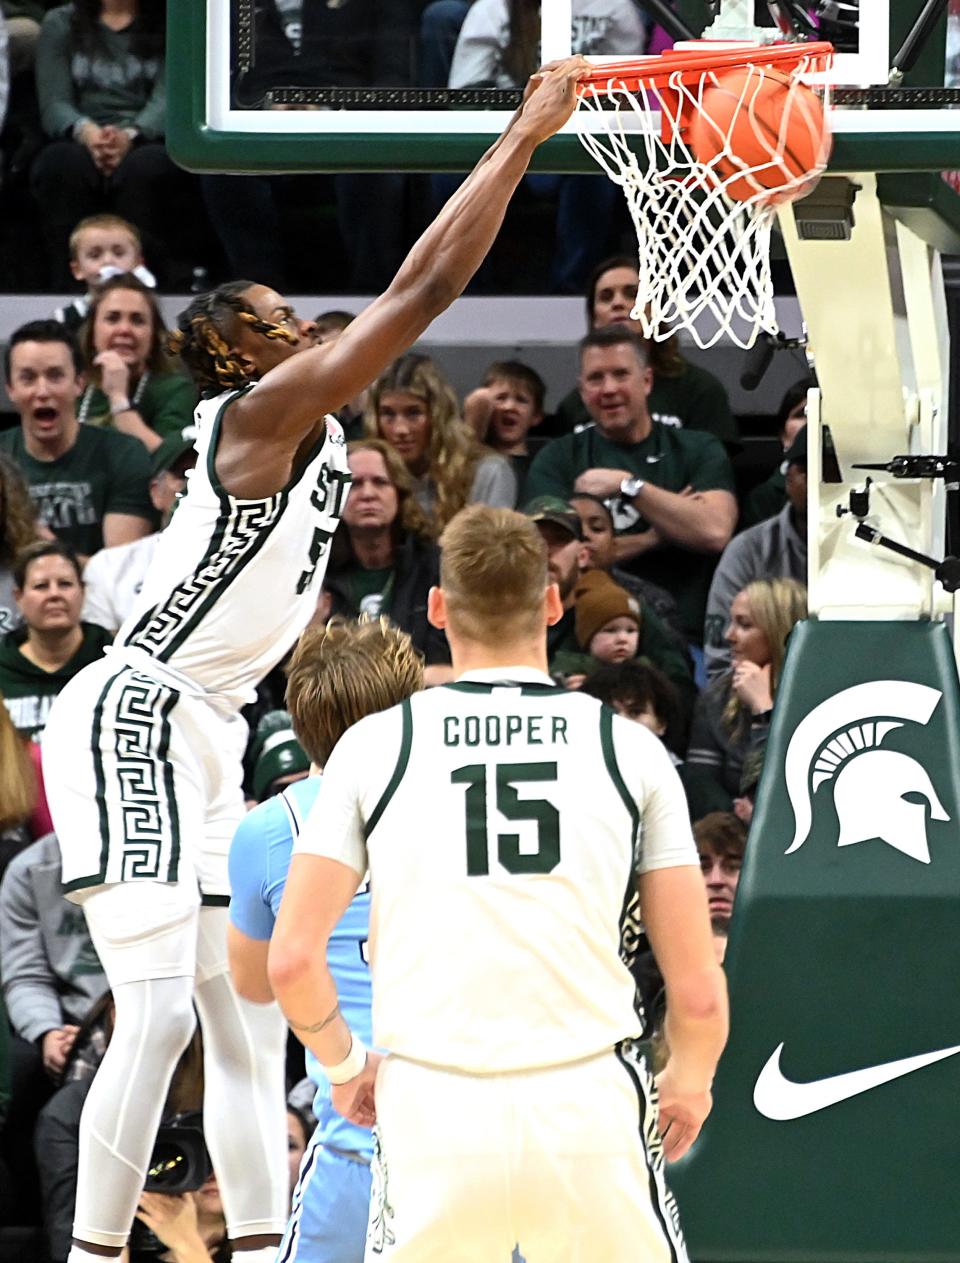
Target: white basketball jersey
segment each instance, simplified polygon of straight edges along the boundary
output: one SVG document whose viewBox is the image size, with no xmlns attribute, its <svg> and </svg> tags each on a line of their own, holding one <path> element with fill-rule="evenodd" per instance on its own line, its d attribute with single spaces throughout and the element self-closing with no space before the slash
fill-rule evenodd
<svg viewBox="0 0 960 1263">
<path fill-rule="evenodd" d="M 295 849 L 334 858 L 362 873 L 369 864 L 371 884 L 370 940 L 375 1044 L 396 1054 L 473 1073 L 509 1072 L 564 1063 L 596 1054 L 641 1031 L 635 986 L 622 957 L 635 933 L 637 872 L 698 863 L 682 787 L 664 746 L 650 733 L 585 696 L 555 687 L 548 677 L 527 668 L 468 673 L 454 684 L 429 690 L 391 710 L 362 720 L 340 740 L 326 768 L 317 800 Z"/>
<path fill-rule="evenodd" d="M 223 410 L 241 392 L 230 392 L 200 403 L 196 410 L 198 462 L 188 477 L 187 490 L 163 535 L 137 601 L 118 634 L 113 650 L 145 672 L 155 663 L 237 708 L 253 698 L 257 683 L 284 657 L 314 614 L 332 539 L 348 492 L 350 479 L 343 431 L 335 419 L 327 416 L 325 433 L 309 455 L 300 474 L 275 495 L 255 500 L 233 498 L 220 484 L 214 466 Z"/>
</svg>

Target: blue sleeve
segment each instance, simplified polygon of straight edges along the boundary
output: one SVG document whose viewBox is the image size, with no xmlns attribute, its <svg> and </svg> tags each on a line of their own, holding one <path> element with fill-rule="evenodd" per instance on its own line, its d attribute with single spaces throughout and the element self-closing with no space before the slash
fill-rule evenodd
<svg viewBox="0 0 960 1263">
<path fill-rule="evenodd" d="M 270 940 L 274 926 L 274 915 L 268 895 L 269 839 L 264 815 L 256 810 L 247 815 L 236 830 L 231 844 L 228 861 L 231 892 L 230 909 L 230 922 L 248 937 L 259 940 Z"/>
</svg>

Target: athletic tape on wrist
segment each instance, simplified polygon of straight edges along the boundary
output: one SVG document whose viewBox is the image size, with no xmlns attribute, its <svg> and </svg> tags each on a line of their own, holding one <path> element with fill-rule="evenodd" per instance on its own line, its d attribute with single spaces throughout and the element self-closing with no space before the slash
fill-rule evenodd
<svg viewBox="0 0 960 1263">
<path fill-rule="evenodd" d="M 350 1051 L 341 1062 L 333 1066 L 323 1066 L 324 1071 L 332 1085 L 339 1085 L 344 1084 L 361 1072 L 366 1064 L 367 1056 L 367 1049 L 357 1037 L 353 1034 Z"/>
</svg>

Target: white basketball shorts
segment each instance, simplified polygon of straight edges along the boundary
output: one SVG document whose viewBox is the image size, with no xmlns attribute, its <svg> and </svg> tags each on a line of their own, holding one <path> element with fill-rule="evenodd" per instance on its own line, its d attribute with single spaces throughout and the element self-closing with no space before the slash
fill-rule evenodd
<svg viewBox="0 0 960 1263">
<path fill-rule="evenodd" d="M 372 1263 L 484 1263 L 508 1259 L 516 1242 L 527 1263 L 687 1263 L 674 1200 L 665 1187 L 654 1088 L 643 1060 L 629 1041 L 617 1049 L 581 1062 L 523 1073 L 474 1076 L 445 1070 L 391 1056 L 382 1065 L 375 1090 L 378 1114 L 366 1262 Z"/>
<path fill-rule="evenodd" d="M 232 836 L 245 811 L 242 790 L 242 757 L 248 728 L 240 715 L 221 712 L 201 695 L 185 693 L 108 655 L 80 672 L 57 697 L 42 739 L 42 761 L 45 786 L 62 856 L 64 892 L 80 901 L 88 889 L 126 882 L 188 883 L 200 891 L 204 904 L 226 904 L 229 900 L 227 857 Z"/>
</svg>

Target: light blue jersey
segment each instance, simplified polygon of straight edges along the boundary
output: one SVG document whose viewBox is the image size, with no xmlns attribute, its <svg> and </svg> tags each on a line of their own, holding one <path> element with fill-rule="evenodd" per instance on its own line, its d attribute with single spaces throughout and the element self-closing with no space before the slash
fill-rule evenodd
<svg viewBox="0 0 960 1263">
<path fill-rule="evenodd" d="M 300 1178 L 294 1194 L 292 1216 L 277 1256 L 284 1263 L 363 1263 L 370 1191 L 371 1131 L 349 1122 L 333 1109 L 330 1099 L 330 1085 L 317 1059 L 308 1050 L 305 1055 L 308 1074 L 318 1088 L 313 1102 L 317 1125 L 301 1164 Z M 235 927 L 252 939 L 267 940 L 271 937 L 287 877 L 294 841 L 319 789 L 320 776 L 311 776 L 258 806 L 246 816 L 235 833 L 229 857 L 231 891 L 230 916 Z M 367 1046 L 372 1045 L 370 972 L 366 959 L 370 896 L 367 885 L 356 894 L 334 931 L 329 944 L 328 963 L 337 987 L 341 1010 L 350 1027 Z"/>
</svg>

